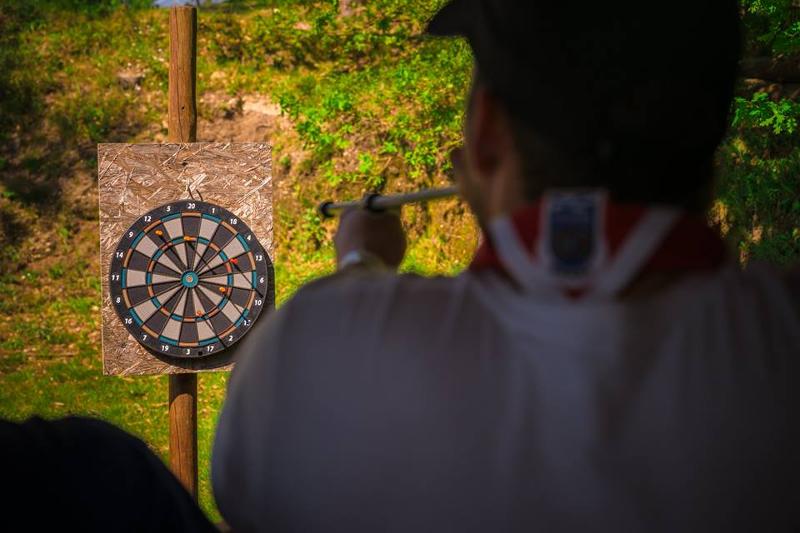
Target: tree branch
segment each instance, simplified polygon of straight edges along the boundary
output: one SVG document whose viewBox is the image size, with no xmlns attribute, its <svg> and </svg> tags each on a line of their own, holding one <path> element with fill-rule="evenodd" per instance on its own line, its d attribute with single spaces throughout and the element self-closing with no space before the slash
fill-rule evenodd
<svg viewBox="0 0 800 533">
<path fill-rule="evenodd" d="M 740 63 L 741 77 L 746 78 L 754 78 L 783 83 L 800 83 L 800 53 L 786 56 L 779 56 L 774 58 L 768 57 L 756 57 L 743 59 Z"/>
</svg>

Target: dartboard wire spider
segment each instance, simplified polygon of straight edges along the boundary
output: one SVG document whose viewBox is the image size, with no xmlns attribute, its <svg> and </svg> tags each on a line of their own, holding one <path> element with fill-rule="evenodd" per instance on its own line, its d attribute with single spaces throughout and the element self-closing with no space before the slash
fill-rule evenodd
<svg viewBox="0 0 800 533">
<path fill-rule="evenodd" d="M 197 252 L 197 248 L 192 244 L 192 241 L 186 241 L 186 244 L 190 246 L 195 254 L 204 265 L 204 269 L 200 271 L 198 275 L 201 279 L 213 270 L 210 266 L 208 262 Z M 237 258 L 232 258 L 228 260 L 228 261 L 247 282 L 250 283 L 246 273 L 239 268 L 235 260 Z M 219 252 L 210 258 L 212 259 L 217 256 Z M 257 287 L 255 289 L 261 296 L 261 294 Z"/>
<path fill-rule="evenodd" d="M 165 244 L 164 252 L 165 254 L 168 250 L 172 252 L 174 256 L 169 256 L 173 261 L 177 260 L 177 264 L 184 272 L 189 270 L 189 266 L 183 263 L 183 261 L 178 254 L 174 252 L 173 248 L 172 243 L 165 239 L 161 230 L 156 230 L 155 235 Z"/>
<path fill-rule="evenodd" d="M 205 248 L 203 255 L 199 254 L 196 247 L 192 246 L 192 249 L 195 254 L 204 264 L 203 269 L 198 270 L 198 275 L 202 277 L 204 273 L 205 273 L 212 269 L 207 261 L 204 260 L 202 256 L 208 251 L 208 247 Z M 210 262 L 221 253 L 223 249 L 235 239 L 236 239 L 237 232 L 233 230 L 230 237 L 221 245 L 209 259 Z M 211 243 L 223 227 L 220 223 L 215 229 L 209 240 Z M 186 243 L 192 242 L 187 240 Z"/>
<path fill-rule="evenodd" d="M 233 232 L 231 236 L 225 243 L 221 245 L 209 259 L 209 261 L 213 261 L 216 257 L 220 255 L 227 246 L 236 239 L 237 233 Z M 204 268 L 198 271 L 198 275 L 202 276 L 213 269 L 211 267 L 207 262 Z M 213 240 L 219 232 L 221 226 L 218 226 L 211 240 Z"/>
<path fill-rule="evenodd" d="M 233 266 L 244 279 L 249 283 L 252 281 L 247 277 L 247 274 L 243 271 L 241 269 L 235 261 L 232 258 L 231 263 Z M 263 297 L 264 295 L 257 286 L 253 288 L 259 295 Z"/>
<path fill-rule="evenodd" d="M 248 278 L 246 273 L 240 269 L 238 265 L 235 261 L 236 258 L 231 258 L 229 262 L 237 271 L 237 273 L 241 275 L 246 282 L 251 283 L 250 279 Z M 210 272 L 212 270 L 207 262 L 201 257 L 197 253 L 196 249 L 191 242 L 192 241 L 187 241 L 187 244 L 192 248 L 195 253 L 205 265 L 206 269 L 206 272 Z M 245 308 L 236 304 L 236 303 L 229 299 L 229 303 L 235 307 L 239 313 L 243 313 Z M 252 288 L 261 296 L 263 296 L 257 287 Z"/>
<path fill-rule="evenodd" d="M 171 248 L 171 243 L 165 239 L 162 235 L 157 232 L 156 231 L 156 235 L 161 239 L 165 246 L 165 250 Z M 191 244 L 191 241 L 184 241 L 189 245 L 190 245 L 198 258 L 208 267 L 208 264 L 197 252 L 196 248 Z M 180 267 L 185 271 L 190 270 L 189 265 L 184 265 L 178 254 L 175 254 L 175 259 L 177 258 Z M 194 297 L 195 289 L 188 289 L 187 293 L 187 297 L 191 296 Z M 224 346 L 228 346 L 221 338 L 220 341 Z M 212 329 L 213 331 L 213 324 Z"/>
<path fill-rule="evenodd" d="M 184 242 L 191 248 L 198 260 L 202 262 L 204 267 L 197 275 L 201 276 L 213 270 L 209 264 L 197 250 L 192 241 L 188 240 Z M 232 257 L 228 262 L 236 269 L 238 274 L 241 275 L 244 280 L 250 283 L 250 280 L 244 272 L 240 269 Z M 165 239 L 163 235 L 156 232 L 156 234 L 166 247 L 166 249 L 171 248 L 171 243 Z M 176 257 L 172 259 L 177 259 L 180 267 L 186 270 L 190 269 L 189 265 L 184 265 L 178 254 L 175 254 Z M 221 252 L 222 248 L 210 258 L 212 260 Z M 231 242 L 236 236 L 232 235 L 228 242 Z M 260 292 L 256 286 L 254 289 L 261 295 Z M 215 231 L 219 231 L 219 225 Z M 240 307 L 234 306 L 238 309 Z"/>
<path fill-rule="evenodd" d="M 202 256 L 198 252 L 196 247 L 191 244 L 191 240 L 185 243 L 191 246 L 192 250 L 199 259 L 204 264 L 202 269 L 197 272 L 201 279 L 206 276 L 213 270 L 208 261 L 204 260 Z M 250 282 L 246 273 L 239 268 L 236 259 L 238 258 L 229 258 L 228 261 L 246 281 Z M 235 232 L 222 247 L 213 255 L 208 259 L 211 261 L 220 254 L 225 247 L 236 238 Z M 215 234 L 219 231 L 220 225 L 215 230 Z M 256 290 L 260 293 L 256 286 Z M 213 240 L 214 236 L 210 239 Z"/>
</svg>

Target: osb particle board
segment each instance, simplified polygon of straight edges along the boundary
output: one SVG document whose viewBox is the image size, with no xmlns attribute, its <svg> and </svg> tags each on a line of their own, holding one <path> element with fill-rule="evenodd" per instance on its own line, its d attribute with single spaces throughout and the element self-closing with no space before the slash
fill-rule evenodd
<svg viewBox="0 0 800 533">
<path fill-rule="evenodd" d="M 145 213 L 167 203 L 194 198 L 225 207 L 248 225 L 269 255 L 274 261 L 271 156 L 271 147 L 264 143 L 190 143 L 186 144 L 98 144 L 98 174 L 100 225 L 100 245 L 102 280 L 102 347 L 104 375 L 149 375 L 190 373 L 231 369 L 237 345 L 215 356 L 208 358 L 184 359 L 165 357 L 145 349 L 131 336 L 120 321 L 111 301 L 109 290 L 109 270 L 113 255 L 123 233 Z M 270 291 L 262 317 L 274 306 L 274 277 L 270 276 Z"/>
</svg>

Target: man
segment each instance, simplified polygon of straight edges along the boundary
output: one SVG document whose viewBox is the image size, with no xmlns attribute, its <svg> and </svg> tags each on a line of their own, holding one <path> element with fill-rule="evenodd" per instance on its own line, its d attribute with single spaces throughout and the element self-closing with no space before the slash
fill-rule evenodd
<svg viewBox="0 0 800 533">
<path fill-rule="evenodd" d="M 446 5 L 429 24 L 433 35 L 466 35 L 478 65 L 465 120 L 465 146 L 453 156 L 458 183 L 484 231 L 485 240 L 468 271 L 452 279 L 399 276 L 373 268 L 381 262 L 396 268 L 405 248 L 397 218 L 354 211 L 343 218 L 336 241 L 341 273 L 306 287 L 249 338 L 230 384 L 214 447 L 212 477 L 219 508 L 235 531 L 796 531 L 798 527 L 797 377 L 800 352 L 800 282 L 763 266 L 742 272 L 703 220 L 711 199 L 713 154 L 726 129 L 738 58 L 738 7 L 734 0 L 677 1 L 665 4 L 625 1 L 572 4 L 526 0 L 456 0 Z"/>
</svg>

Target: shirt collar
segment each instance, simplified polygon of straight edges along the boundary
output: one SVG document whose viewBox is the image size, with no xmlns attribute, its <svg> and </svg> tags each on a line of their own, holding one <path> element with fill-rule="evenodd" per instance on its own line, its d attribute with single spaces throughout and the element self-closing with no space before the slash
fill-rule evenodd
<svg viewBox="0 0 800 533">
<path fill-rule="evenodd" d="M 546 194 L 539 200 L 511 214 L 490 221 L 487 231 L 470 267 L 472 271 L 495 270 L 512 279 L 527 290 L 555 293 L 572 298 L 594 295 L 616 294 L 643 273 L 695 273 L 716 271 L 726 260 L 727 255 L 724 243 L 703 217 L 670 207 L 613 203 L 604 191 L 568 192 L 553 191 Z"/>
</svg>

